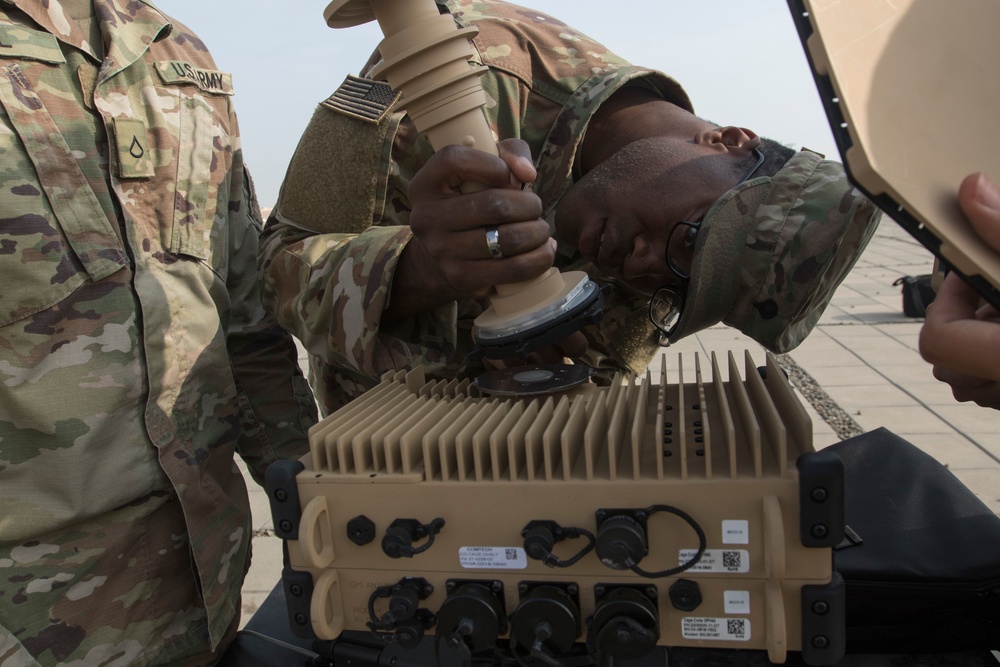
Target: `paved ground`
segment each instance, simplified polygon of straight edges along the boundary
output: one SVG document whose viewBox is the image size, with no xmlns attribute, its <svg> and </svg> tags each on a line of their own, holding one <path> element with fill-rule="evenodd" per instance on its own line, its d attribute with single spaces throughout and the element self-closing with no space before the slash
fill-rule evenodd
<svg viewBox="0 0 1000 667">
<path fill-rule="evenodd" d="M 891 285 L 899 276 L 929 273 L 933 257 L 891 220 L 885 220 L 862 259 L 841 286 L 817 327 L 806 342 L 787 356 L 804 374 L 799 378 L 808 388 L 807 408 L 812 416 L 815 447 L 823 447 L 851 435 L 884 426 L 907 439 L 945 464 L 994 511 L 1000 512 L 1000 412 L 955 402 L 947 386 L 933 379 L 930 368 L 920 357 L 916 347 L 921 321 L 902 315 L 900 288 Z M 281 572 L 281 544 L 273 534 L 266 494 L 250 482 L 256 538 L 253 563 L 243 589 L 244 621 L 250 617 L 277 582 Z M 764 350 L 749 339 L 725 327 L 715 327 L 667 349 L 668 364 L 676 366 L 679 351 L 693 370 L 693 353 L 703 354 L 747 351 L 763 364 Z M 658 358 L 651 367 L 658 372 L 661 364 Z"/>
</svg>

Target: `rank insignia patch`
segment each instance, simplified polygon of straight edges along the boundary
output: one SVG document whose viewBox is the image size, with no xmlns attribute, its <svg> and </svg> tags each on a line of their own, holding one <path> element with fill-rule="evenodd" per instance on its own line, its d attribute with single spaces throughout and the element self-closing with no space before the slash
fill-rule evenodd
<svg viewBox="0 0 1000 667">
<path fill-rule="evenodd" d="M 338 89 L 328 98 L 321 103 L 325 107 L 371 123 L 378 124 L 391 109 L 400 96 L 386 83 L 357 77 L 349 75 Z"/>
</svg>

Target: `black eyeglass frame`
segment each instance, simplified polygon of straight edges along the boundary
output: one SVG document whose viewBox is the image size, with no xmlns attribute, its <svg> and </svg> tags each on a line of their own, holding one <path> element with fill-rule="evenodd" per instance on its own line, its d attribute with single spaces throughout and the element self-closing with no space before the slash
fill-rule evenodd
<svg viewBox="0 0 1000 667">
<path fill-rule="evenodd" d="M 665 262 L 670 270 L 681 282 L 677 285 L 658 288 L 651 297 L 648 304 L 648 316 L 652 324 L 660 333 L 660 345 L 667 346 L 676 330 L 681 318 L 685 296 L 690 279 L 690 272 L 685 273 L 677 268 L 671 260 L 669 250 L 674 239 L 674 235 L 678 229 L 689 228 L 694 228 L 696 232 L 701 228 L 702 220 L 695 221 L 678 221 L 672 230 L 666 246 L 665 255 Z M 750 180 L 765 160 L 765 154 L 758 148 L 754 148 L 753 152 L 757 158 L 756 162 L 744 177 L 732 187 L 737 187 Z M 659 318 L 654 315 L 654 304 L 667 300 L 671 305 L 665 316 Z"/>
</svg>

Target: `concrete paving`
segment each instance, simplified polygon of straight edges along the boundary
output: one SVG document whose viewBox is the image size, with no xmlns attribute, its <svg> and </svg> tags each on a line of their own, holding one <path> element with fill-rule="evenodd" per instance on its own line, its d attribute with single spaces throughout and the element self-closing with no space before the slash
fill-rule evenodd
<svg viewBox="0 0 1000 667">
<path fill-rule="evenodd" d="M 802 399 L 812 417 L 814 444 L 819 449 L 854 434 L 885 426 L 941 461 L 991 508 L 1000 514 L 1000 412 L 954 401 L 948 386 L 933 379 L 930 366 L 921 359 L 916 344 L 922 320 L 903 316 L 900 288 L 892 284 L 900 276 L 930 273 L 933 256 L 891 220 L 885 219 L 868 249 L 842 285 L 811 336 L 787 356 L 819 390 Z M 243 588 L 243 619 L 245 623 L 276 584 L 281 574 L 281 542 L 273 533 L 267 497 L 248 477 L 255 532 L 253 563 Z M 676 372 L 678 353 L 683 355 L 686 373 L 693 372 L 694 354 L 709 355 L 713 351 L 722 358 L 730 350 L 741 357 L 747 349 L 759 366 L 765 360 L 765 351 L 752 340 L 727 327 L 714 327 L 666 349 L 669 375 Z M 660 373 L 659 357 L 651 365 L 652 372 Z"/>
</svg>

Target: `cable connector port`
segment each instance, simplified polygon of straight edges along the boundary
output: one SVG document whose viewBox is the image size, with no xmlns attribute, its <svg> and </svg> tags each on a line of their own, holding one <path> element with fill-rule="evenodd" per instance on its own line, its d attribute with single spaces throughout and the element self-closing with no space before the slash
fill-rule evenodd
<svg viewBox="0 0 1000 667">
<path fill-rule="evenodd" d="M 580 528 L 564 528 L 554 521 L 548 520 L 536 520 L 529 522 L 520 533 L 524 539 L 523 546 L 528 557 L 541 561 L 548 567 L 570 567 L 595 548 L 596 537 L 587 530 Z M 582 537 L 587 537 L 589 542 L 584 548 L 575 555 L 565 560 L 559 558 L 552 553 L 555 544 L 569 538 Z"/>
<path fill-rule="evenodd" d="M 503 584 L 499 581 L 450 580 L 446 582 L 447 597 L 438 611 L 437 640 L 460 652 L 468 659 L 471 654 L 493 648 L 500 634 L 506 631 Z"/>
<path fill-rule="evenodd" d="M 382 540 L 382 551 L 391 558 L 408 558 L 425 551 L 431 547 L 437 534 L 445 524 L 444 518 L 436 518 L 430 523 L 425 525 L 414 519 L 398 519 L 392 522 Z M 419 547 L 413 547 L 413 542 L 424 538 L 427 537 L 427 542 Z"/>
<path fill-rule="evenodd" d="M 405 648 L 415 648 L 423 638 L 425 630 L 433 626 L 436 620 L 434 614 L 428 610 L 420 608 L 420 602 L 428 598 L 433 592 L 433 587 L 425 578 L 406 577 L 391 586 L 381 586 L 375 590 L 369 598 L 368 609 L 370 621 L 366 624 L 372 632 L 385 631 L 393 632 L 391 641 Z M 375 608 L 376 600 L 388 598 L 388 612 L 378 617 Z"/>
<path fill-rule="evenodd" d="M 596 552 L 602 563 L 609 568 L 617 570 L 627 570 L 637 565 L 648 552 L 648 543 L 646 527 L 646 514 L 640 510 L 619 510 L 601 509 L 596 512 L 597 527 Z"/>
<path fill-rule="evenodd" d="M 638 658 L 649 653 L 656 647 L 660 634 L 657 606 L 658 593 L 655 586 L 636 587 L 628 586 L 598 585 L 595 589 L 596 606 L 594 614 L 589 620 L 587 643 L 589 651 L 602 662 L 608 658 L 625 660 Z"/>
<path fill-rule="evenodd" d="M 560 659 L 571 649 L 582 631 L 579 601 L 579 590 L 576 584 L 542 582 L 538 583 L 521 582 L 518 587 L 521 600 L 511 616 L 510 644 L 520 664 L 533 664 L 524 661 L 529 657 L 542 665 L 561 665 Z"/>
</svg>

